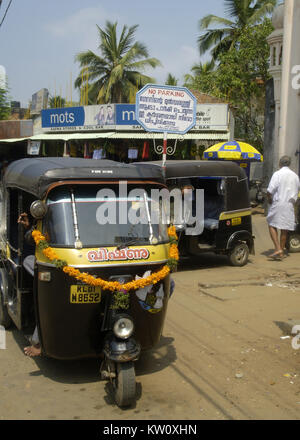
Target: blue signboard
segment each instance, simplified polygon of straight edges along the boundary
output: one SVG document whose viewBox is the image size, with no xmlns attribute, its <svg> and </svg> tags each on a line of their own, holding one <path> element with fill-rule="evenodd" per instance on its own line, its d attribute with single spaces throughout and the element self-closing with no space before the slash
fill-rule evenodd
<svg viewBox="0 0 300 440">
<path fill-rule="evenodd" d="M 42 127 L 71 127 L 80 126 L 84 125 L 85 115 L 84 111 L 84 107 L 69 107 L 65 108 L 48 109 L 42 110 Z"/>
<path fill-rule="evenodd" d="M 136 119 L 135 112 L 135 104 L 117 104 L 116 107 L 116 125 L 140 125 Z"/>
</svg>

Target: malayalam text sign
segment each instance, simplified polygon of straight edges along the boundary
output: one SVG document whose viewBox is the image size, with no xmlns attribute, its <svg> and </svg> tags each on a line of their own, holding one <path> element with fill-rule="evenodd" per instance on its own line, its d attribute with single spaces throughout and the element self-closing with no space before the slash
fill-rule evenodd
<svg viewBox="0 0 300 440">
<path fill-rule="evenodd" d="M 169 86 L 146 84 L 136 95 L 136 118 L 146 131 L 158 132 L 177 133 L 183 134 L 190 130 L 196 123 L 196 99 L 188 89 L 183 87 L 173 87 Z"/>
</svg>

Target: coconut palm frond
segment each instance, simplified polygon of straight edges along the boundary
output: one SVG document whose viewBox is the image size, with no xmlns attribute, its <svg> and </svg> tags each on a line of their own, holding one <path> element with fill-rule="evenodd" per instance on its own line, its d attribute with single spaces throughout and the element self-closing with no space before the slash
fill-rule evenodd
<svg viewBox="0 0 300 440">
<path fill-rule="evenodd" d="M 220 57 L 222 54 L 226 53 L 235 45 L 236 41 L 236 38 L 232 35 L 230 35 L 226 37 L 215 46 L 211 51 L 211 55 L 213 60 L 217 61 Z"/>
<path fill-rule="evenodd" d="M 178 79 L 170 73 L 169 73 L 166 80 L 165 84 L 168 85 L 173 86 L 177 86 L 178 84 Z"/>
<path fill-rule="evenodd" d="M 252 0 L 224 0 L 225 6 L 225 10 L 228 15 L 235 18 L 235 21 L 238 20 L 244 21 L 245 18 L 248 14 Z"/>
<path fill-rule="evenodd" d="M 156 81 L 151 77 L 150 76 L 144 75 L 137 71 L 129 71 L 131 72 L 127 72 L 127 76 L 126 77 L 131 83 L 136 85 L 140 88 L 141 88 L 148 83 L 152 83 Z"/>
<path fill-rule="evenodd" d="M 214 69 L 215 65 L 215 61 L 216 60 L 212 59 L 211 60 L 204 63 L 195 64 L 191 69 L 195 74 L 195 75 L 199 75 L 211 72 Z"/>
<path fill-rule="evenodd" d="M 277 3 L 277 0 L 273 0 L 273 1 L 268 0 L 266 1 L 262 1 L 257 3 L 256 6 L 257 7 L 255 11 L 252 15 L 248 22 L 249 25 L 254 25 L 261 21 L 269 14 L 273 11 Z"/>
<path fill-rule="evenodd" d="M 209 30 L 203 35 L 198 38 L 198 43 L 200 54 L 201 55 L 205 53 L 206 51 L 219 44 L 225 36 L 232 33 L 234 31 L 230 28 L 231 29 L 225 28 L 221 29 L 211 29 Z"/>
<path fill-rule="evenodd" d="M 135 26 L 131 26 L 128 30 L 126 26 L 124 26 L 120 37 L 119 44 L 120 52 L 120 56 L 127 52 L 134 43 L 134 35 L 138 27 L 138 25 L 133 25 Z"/>
<path fill-rule="evenodd" d="M 144 70 L 148 68 L 149 67 L 154 68 L 162 65 L 158 59 L 154 58 L 148 58 L 145 60 L 141 60 L 133 63 L 129 66 L 127 66 L 128 71 L 140 69 L 138 70 Z"/>
<path fill-rule="evenodd" d="M 211 25 L 217 25 L 228 26 L 232 26 L 234 23 L 230 20 L 220 17 L 211 14 L 202 18 L 199 22 L 199 26 L 200 30 L 204 30 L 208 28 Z"/>
<path fill-rule="evenodd" d="M 200 20 L 199 24 L 202 31 L 208 29 L 206 33 L 202 35 L 198 38 L 198 42 L 200 54 L 204 54 L 207 50 L 212 49 L 212 54 L 215 59 L 217 59 L 218 55 L 232 47 L 245 27 L 257 24 L 273 10 L 278 0 L 224 0 L 225 4 L 225 9 L 227 13 L 233 20 L 227 19 L 213 15 L 207 15 Z M 207 28 L 211 25 L 219 25 L 223 28 L 211 29 Z M 225 44 L 221 44 L 222 40 L 226 40 Z M 231 37 L 232 41 L 228 42 Z"/>
</svg>

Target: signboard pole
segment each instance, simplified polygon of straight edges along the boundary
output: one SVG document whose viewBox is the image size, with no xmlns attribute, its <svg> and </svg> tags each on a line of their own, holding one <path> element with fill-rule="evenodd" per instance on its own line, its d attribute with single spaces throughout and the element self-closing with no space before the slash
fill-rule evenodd
<svg viewBox="0 0 300 440">
<path fill-rule="evenodd" d="M 163 147 L 162 162 L 162 166 L 164 173 L 165 171 L 166 166 L 167 152 L 167 132 L 164 132 L 163 143 Z"/>
</svg>

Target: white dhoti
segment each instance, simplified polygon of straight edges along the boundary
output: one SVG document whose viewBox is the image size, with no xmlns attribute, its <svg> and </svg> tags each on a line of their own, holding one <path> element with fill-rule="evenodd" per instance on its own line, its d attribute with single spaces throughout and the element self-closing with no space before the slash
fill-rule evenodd
<svg viewBox="0 0 300 440">
<path fill-rule="evenodd" d="M 267 221 L 269 225 L 282 230 L 287 230 L 291 231 L 295 230 L 295 217 L 294 206 L 291 202 L 283 203 L 275 202 L 270 205 L 267 217 Z"/>
</svg>

